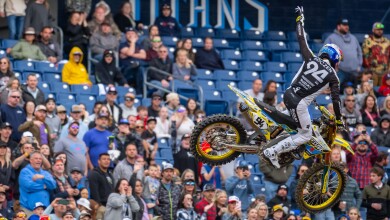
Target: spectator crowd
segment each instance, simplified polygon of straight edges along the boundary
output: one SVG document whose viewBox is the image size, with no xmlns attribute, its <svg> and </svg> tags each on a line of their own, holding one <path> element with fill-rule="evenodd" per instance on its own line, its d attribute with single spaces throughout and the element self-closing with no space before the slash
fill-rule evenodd
<svg viewBox="0 0 390 220">
<path fill-rule="evenodd" d="M 162 37 L 179 37 L 181 26 L 173 16 L 170 4 L 162 4 L 160 15 L 150 27 L 134 19 L 132 4 L 125 0 L 115 15 L 105 1 L 99 1 L 93 8 L 91 1 L 65 1 L 69 20 L 64 29 L 65 44 L 63 50 L 53 36 L 55 23 L 47 0 L 1 0 L 0 5 L 0 16 L 7 18 L 10 39 L 20 40 L 13 47 L 7 48 L 6 55 L 0 59 L 0 219 L 26 220 L 31 219 L 97 219 L 178 220 L 203 219 L 211 220 L 254 219 L 359 219 L 363 209 L 369 219 L 385 219 L 390 217 L 390 180 L 387 174 L 390 120 L 390 40 L 383 36 L 384 24 L 377 22 L 373 24 L 371 35 L 360 45 L 357 39 L 349 30 L 349 22 L 346 18 L 339 21 L 334 32 L 323 43 L 335 43 L 343 50 L 344 58 L 339 70 L 343 105 L 342 112 L 349 130 L 337 134 L 351 143 L 354 155 L 336 145 L 332 147 L 331 161 L 340 165 L 348 175 L 345 190 L 340 201 L 334 207 L 316 215 L 301 212 L 295 200 L 295 189 L 300 178 L 310 167 L 314 160 L 303 160 L 299 166 L 291 165 L 278 169 L 263 163 L 252 163 L 243 157 L 223 166 L 212 166 L 196 161 L 190 150 L 190 136 L 195 125 L 207 117 L 197 100 L 190 98 L 184 106 L 179 94 L 165 91 L 171 89 L 173 80 L 193 82 L 199 68 L 213 71 L 225 68 L 220 55 L 213 45 L 213 38 L 205 37 L 203 48 L 193 49 L 191 38 L 178 40 L 171 60 L 167 46 L 163 44 Z M 68 85 L 83 85 L 89 88 L 98 84 L 103 99 L 95 102 L 90 115 L 86 103 L 74 104 L 67 108 L 40 88 L 41 77 L 33 72 L 26 74 L 25 82 L 21 82 L 12 68 L 12 60 L 29 60 L 47 62 L 59 68 L 62 64 L 61 80 Z M 278 100 L 277 82 L 269 79 L 264 87 L 262 79 L 255 79 L 247 93 L 281 110 L 285 108 L 282 100 Z M 144 76 L 147 81 L 161 89 L 149 89 L 151 100 L 147 105 L 136 105 L 138 94 L 142 94 Z M 88 50 L 94 61 L 93 76 L 88 71 Z M 123 87 L 128 88 L 121 98 L 119 89 Z M 144 66 L 154 67 L 145 75 Z M 250 125 L 241 120 L 249 131 Z"/>
</svg>

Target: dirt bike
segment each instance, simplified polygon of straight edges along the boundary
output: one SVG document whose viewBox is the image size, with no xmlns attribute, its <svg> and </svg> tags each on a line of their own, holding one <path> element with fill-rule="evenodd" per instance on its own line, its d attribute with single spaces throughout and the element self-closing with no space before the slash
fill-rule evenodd
<svg viewBox="0 0 390 220">
<path fill-rule="evenodd" d="M 260 159 L 259 163 L 266 163 L 272 166 L 272 163 L 264 157 L 263 152 L 265 149 L 271 147 L 288 136 L 297 133 L 297 124 L 290 116 L 279 111 L 274 107 L 266 104 L 250 96 L 246 93 L 232 86 L 228 86 L 245 102 L 239 104 L 239 110 L 248 123 L 249 122 L 254 131 L 253 133 L 247 133 L 239 119 L 226 115 L 212 115 L 196 125 L 191 136 L 190 143 L 190 148 L 194 156 L 199 160 L 212 166 L 225 164 L 232 161 L 242 153 L 257 154 Z M 337 203 L 345 187 L 346 181 L 346 175 L 341 167 L 336 163 L 332 163 L 330 158 L 331 148 L 336 144 L 344 148 L 354 155 L 354 153 L 348 142 L 340 138 L 336 137 L 336 130 L 335 117 L 323 106 L 319 106 L 315 103 L 322 115 L 320 119 L 312 121 L 312 137 L 310 141 L 294 150 L 279 155 L 279 162 L 282 167 L 289 165 L 295 160 L 304 159 L 315 157 L 315 162 L 312 167 L 301 176 L 297 185 L 295 196 L 297 203 L 302 210 L 312 213 L 318 213 L 324 211 Z"/>
</svg>

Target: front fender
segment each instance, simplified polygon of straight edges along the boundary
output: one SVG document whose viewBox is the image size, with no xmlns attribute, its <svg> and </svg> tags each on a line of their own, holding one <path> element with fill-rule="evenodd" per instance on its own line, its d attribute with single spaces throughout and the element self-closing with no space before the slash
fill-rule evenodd
<svg viewBox="0 0 390 220">
<path fill-rule="evenodd" d="M 353 155 L 354 155 L 354 152 L 352 148 L 351 148 L 349 143 L 343 139 L 338 137 L 336 137 L 332 144 L 332 145 L 336 145 L 335 144 L 339 145 L 347 150 Z"/>
</svg>

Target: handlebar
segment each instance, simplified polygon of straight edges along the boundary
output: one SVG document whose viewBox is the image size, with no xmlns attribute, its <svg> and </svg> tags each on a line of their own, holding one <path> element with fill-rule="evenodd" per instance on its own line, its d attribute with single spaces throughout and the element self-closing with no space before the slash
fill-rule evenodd
<svg viewBox="0 0 390 220">
<path fill-rule="evenodd" d="M 315 101 L 317 100 L 313 100 L 314 105 L 317 107 L 322 114 L 324 116 L 331 121 L 334 121 L 335 120 L 335 116 L 331 113 L 329 111 L 326 107 L 320 105 Z"/>
</svg>

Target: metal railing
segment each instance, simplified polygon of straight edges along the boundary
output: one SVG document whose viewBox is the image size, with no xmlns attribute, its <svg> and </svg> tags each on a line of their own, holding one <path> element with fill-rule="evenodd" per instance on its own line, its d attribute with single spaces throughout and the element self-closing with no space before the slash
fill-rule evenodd
<svg viewBox="0 0 390 220">
<path fill-rule="evenodd" d="M 154 88 L 163 91 L 167 93 L 174 92 L 175 90 L 175 84 L 174 80 L 170 80 L 171 88 L 171 89 L 167 88 L 148 82 L 148 75 L 150 70 L 155 71 L 166 76 L 168 76 L 172 77 L 176 80 L 178 80 L 193 87 L 193 88 L 198 90 L 198 95 L 199 99 L 198 104 L 199 104 L 201 109 L 203 110 L 204 108 L 204 95 L 202 87 L 190 81 L 186 81 L 179 79 L 171 74 L 165 71 L 163 71 L 154 67 L 148 67 L 144 73 L 143 82 L 143 97 L 147 97 L 148 88 Z M 181 98 L 187 101 L 190 98 L 179 94 L 178 94 L 180 98 Z"/>
<path fill-rule="evenodd" d="M 58 26 L 53 26 L 53 28 L 56 34 L 54 35 L 58 38 L 56 39 L 59 40 L 59 44 L 61 51 L 65 51 L 63 50 L 64 44 L 64 37 L 63 30 Z M 58 36 L 57 34 L 58 32 Z"/>
</svg>

